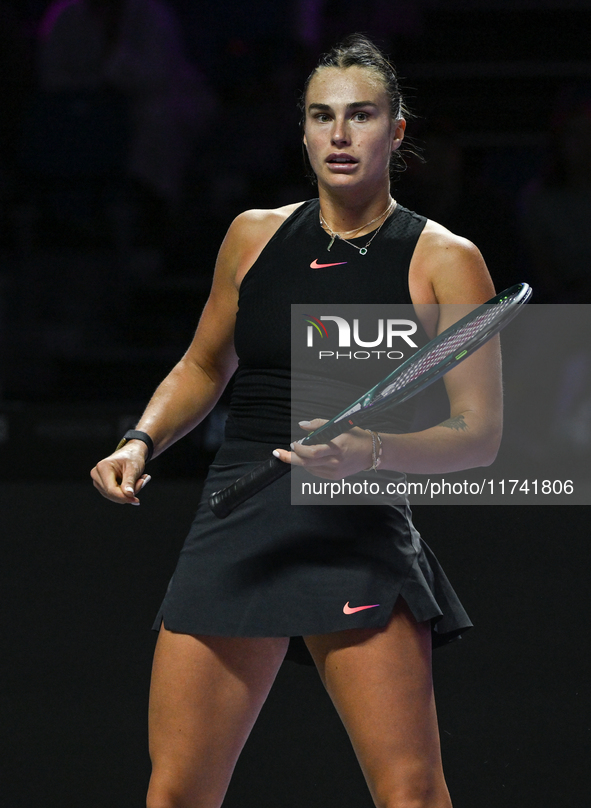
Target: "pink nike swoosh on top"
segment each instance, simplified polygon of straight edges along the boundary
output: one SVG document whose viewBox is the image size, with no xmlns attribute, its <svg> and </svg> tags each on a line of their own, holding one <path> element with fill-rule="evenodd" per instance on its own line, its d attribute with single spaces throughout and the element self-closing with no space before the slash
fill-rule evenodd
<svg viewBox="0 0 591 808">
<path fill-rule="evenodd" d="M 314 269 L 318 269 L 346 264 L 348 262 L 340 262 L 323 264 L 319 264 L 316 258 L 310 265 L 310 268 Z"/>
<path fill-rule="evenodd" d="M 352 614 L 359 611 L 367 609 L 374 608 L 378 607 L 381 604 L 367 605 L 355 607 L 350 607 L 348 601 L 343 608 L 343 612 L 346 614 Z"/>
</svg>

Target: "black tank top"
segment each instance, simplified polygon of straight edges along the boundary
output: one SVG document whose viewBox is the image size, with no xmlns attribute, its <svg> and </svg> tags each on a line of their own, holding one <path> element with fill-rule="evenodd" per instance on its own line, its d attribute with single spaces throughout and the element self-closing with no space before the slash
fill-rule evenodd
<svg viewBox="0 0 591 808">
<path fill-rule="evenodd" d="M 293 424 L 291 416 L 291 351 L 290 304 L 348 304 L 371 303 L 411 304 L 408 280 L 410 262 L 426 219 L 398 205 L 364 255 L 352 246 L 337 239 L 328 252 L 331 239 L 319 224 L 319 200 L 315 199 L 302 204 L 282 225 L 267 244 L 241 283 L 235 333 L 235 343 L 239 364 L 234 380 L 226 432 L 227 445 L 222 448 L 223 462 L 246 459 L 238 444 L 243 441 L 274 447 L 287 446 L 294 436 L 298 438 L 304 433 Z M 365 391 L 347 383 L 345 364 L 341 363 L 338 371 L 345 376 L 331 378 L 329 401 L 323 396 L 324 411 L 299 413 L 295 418 L 332 417 Z M 397 408 L 395 419 L 388 424 L 390 431 L 403 432 L 412 418 L 411 409 Z M 350 241 L 361 247 L 370 239 L 369 234 Z M 427 340 L 421 329 L 417 343 Z M 371 386 L 380 380 L 376 378 L 366 385 Z M 389 364 L 387 373 L 395 368 Z"/>
</svg>

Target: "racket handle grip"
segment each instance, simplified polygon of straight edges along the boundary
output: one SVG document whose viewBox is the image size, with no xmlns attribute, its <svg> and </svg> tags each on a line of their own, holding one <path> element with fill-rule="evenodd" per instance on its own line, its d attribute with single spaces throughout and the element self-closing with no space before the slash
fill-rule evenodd
<svg viewBox="0 0 591 808">
<path fill-rule="evenodd" d="M 244 502 L 273 482 L 291 471 L 291 465 L 283 462 L 273 455 L 269 459 L 238 479 L 231 485 L 211 495 L 209 499 L 209 505 L 214 514 L 221 519 L 226 518 L 236 507 Z"/>
</svg>

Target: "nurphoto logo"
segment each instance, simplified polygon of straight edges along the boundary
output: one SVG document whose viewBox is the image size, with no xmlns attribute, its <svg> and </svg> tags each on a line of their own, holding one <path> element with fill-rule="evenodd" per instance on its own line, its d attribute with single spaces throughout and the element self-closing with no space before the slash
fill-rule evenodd
<svg viewBox="0 0 591 808">
<path fill-rule="evenodd" d="M 329 340 L 335 348 L 350 348 L 352 343 L 363 349 L 370 348 L 374 349 L 383 346 L 382 350 L 360 350 L 345 352 L 330 350 L 319 350 L 319 359 L 328 358 L 352 358 L 359 359 L 380 358 L 385 355 L 390 359 L 403 359 L 403 351 L 391 349 L 401 341 L 412 348 L 417 349 L 418 345 L 410 338 L 417 330 L 417 324 L 410 319 L 391 319 L 379 318 L 371 324 L 364 322 L 362 335 L 372 339 L 362 339 L 359 318 L 354 318 L 351 325 L 345 317 L 330 315 L 323 315 L 319 318 L 305 313 L 302 318 L 308 323 L 306 331 L 306 346 L 312 348 L 322 340 Z M 325 324 L 329 323 L 329 329 Z"/>
</svg>

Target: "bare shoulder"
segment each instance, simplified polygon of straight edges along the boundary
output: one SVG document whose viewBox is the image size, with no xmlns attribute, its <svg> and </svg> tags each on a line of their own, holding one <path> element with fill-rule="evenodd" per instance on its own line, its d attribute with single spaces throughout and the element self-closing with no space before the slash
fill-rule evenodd
<svg viewBox="0 0 591 808">
<path fill-rule="evenodd" d="M 244 211 L 237 216 L 233 223 L 239 226 L 248 225 L 255 226 L 270 226 L 272 223 L 278 226 L 303 204 L 303 202 L 298 202 L 272 209 L 251 209 Z"/>
<path fill-rule="evenodd" d="M 417 244 L 411 263 L 409 274 L 409 284 L 413 303 L 482 303 L 494 296 L 494 287 L 484 260 L 478 248 L 470 241 L 453 233 L 441 225 L 428 220 Z"/>
<path fill-rule="evenodd" d="M 240 283 L 266 244 L 283 222 L 299 205 L 295 204 L 272 210 L 249 210 L 239 215 L 232 223 L 224 239 L 219 252 L 210 294 L 199 323 L 195 336 L 187 354 L 188 358 L 206 370 L 210 377 L 227 381 L 236 367 L 237 360 L 233 342 L 235 323 L 238 306 Z"/>
<path fill-rule="evenodd" d="M 225 265 L 229 262 L 231 274 L 235 283 L 238 288 L 245 275 L 255 262 L 266 245 L 288 217 L 304 203 L 299 202 L 272 209 L 253 209 L 245 211 L 237 216 L 230 226 L 220 250 L 218 261 Z"/>
</svg>

